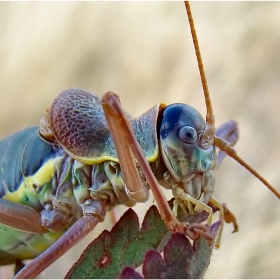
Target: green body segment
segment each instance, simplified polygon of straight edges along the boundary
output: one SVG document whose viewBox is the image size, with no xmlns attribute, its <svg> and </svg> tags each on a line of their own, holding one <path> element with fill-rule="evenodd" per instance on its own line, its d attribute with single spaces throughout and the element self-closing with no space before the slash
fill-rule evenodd
<svg viewBox="0 0 280 280">
<path fill-rule="evenodd" d="M 38 127 L 32 127 L 16 133 L 4 139 L 0 143 L 0 197 L 10 201 L 31 206 L 39 212 L 43 209 L 43 204 L 47 197 L 53 193 L 52 182 L 55 172 L 57 158 L 64 150 L 57 149 L 41 140 L 38 135 Z M 54 233 L 38 234 L 32 234 L 16 230 L 0 224 L 0 265 L 12 263 L 17 259 L 32 259 L 42 252 L 64 233 L 64 231 Z"/>
<path fill-rule="evenodd" d="M 17 259 L 24 260 L 28 259 L 32 259 L 36 257 L 44 251 L 58 239 L 65 231 L 56 232 L 56 233 L 35 234 L 19 231 L 0 224 L 0 265 L 14 264 Z"/>
</svg>

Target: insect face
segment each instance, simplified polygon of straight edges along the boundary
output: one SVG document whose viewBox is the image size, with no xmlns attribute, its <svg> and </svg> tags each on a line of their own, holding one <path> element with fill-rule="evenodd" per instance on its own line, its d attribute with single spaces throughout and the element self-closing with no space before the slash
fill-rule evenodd
<svg viewBox="0 0 280 280">
<path fill-rule="evenodd" d="M 200 139 L 205 127 L 205 122 L 200 113 L 190 106 L 183 104 L 171 104 L 164 111 L 160 127 L 160 139 L 162 155 L 166 165 L 168 168 L 172 176 L 179 182 L 189 181 L 194 175 L 202 173 L 213 168 L 215 164 L 215 150 L 213 146 L 207 149 L 203 149 L 200 143 Z"/>
</svg>

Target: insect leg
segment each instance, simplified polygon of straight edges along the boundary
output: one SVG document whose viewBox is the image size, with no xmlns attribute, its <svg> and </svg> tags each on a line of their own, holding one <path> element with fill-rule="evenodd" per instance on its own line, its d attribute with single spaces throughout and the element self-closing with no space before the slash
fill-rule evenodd
<svg viewBox="0 0 280 280">
<path fill-rule="evenodd" d="M 229 142 L 233 147 L 238 140 L 239 136 L 238 126 L 236 122 L 232 120 L 231 120 L 227 122 L 218 127 L 215 134 L 218 137 L 224 139 Z M 219 150 L 217 158 L 218 166 L 220 165 L 222 161 L 225 157 L 227 155 L 226 152 Z"/>
<path fill-rule="evenodd" d="M 238 230 L 238 225 L 235 217 L 233 213 L 229 210 L 225 204 L 220 202 L 215 198 L 212 196 L 208 204 L 213 210 L 213 212 L 216 208 L 219 212 L 219 218 L 222 222 L 217 235 L 215 246 L 217 249 L 220 247 L 221 239 L 224 225 L 224 221 L 228 223 L 233 223 L 234 229 L 232 233 L 239 231 Z"/>
<path fill-rule="evenodd" d="M 41 225 L 40 218 L 40 214 L 33 208 L 27 205 L 20 204 L 16 203 L 0 198 L 0 223 L 13 228 L 23 231 L 40 234 L 41 233 L 45 233 L 49 231 Z"/>
<path fill-rule="evenodd" d="M 117 122 L 122 120 L 119 118 L 117 118 L 112 122 L 108 116 L 113 110 L 108 108 L 108 103 L 102 103 L 106 119 L 113 139 L 115 139 L 114 142 L 117 152 L 119 161 L 122 168 L 123 175 L 127 186 L 129 186 L 128 190 L 129 192 L 129 196 L 134 199 L 138 202 L 146 202 L 149 196 L 148 189 L 144 186 L 137 170 L 135 162 L 132 155 L 132 152 L 128 143 L 133 143 L 126 136 L 124 132 L 124 124 L 120 123 L 121 128 L 117 130 Z M 133 144 L 137 146 L 137 141 Z M 103 96 L 102 101 L 105 101 Z M 112 96 L 116 97 L 115 95 Z"/>
<path fill-rule="evenodd" d="M 142 155 L 141 150 L 137 141 L 134 137 L 134 133 L 129 121 L 127 119 L 123 113 L 117 96 L 110 92 L 105 94 L 102 99 L 105 116 L 115 145 L 122 170 L 127 187 L 130 191 L 129 196 L 133 195 L 133 198 L 137 201 L 139 201 L 138 195 L 142 189 L 145 193 L 149 190 L 142 188 L 137 190 L 137 188 L 141 187 L 141 181 L 135 166 L 135 162 L 133 158 L 131 149 L 134 148 L 133 152 L 139 163 L 154 194 L 156 201 L 160 201 L 159 210 L 163 217 L 165 217 L 167 222 L 175 220 L 175 218 L 168 205 L 161 190 L 160 189 L 156 180 L 151 172 L 148 164 Z M 146 197 L 146 194 L 142 195 Z"/>
<path fill-rule="evenodd" d="M 122 110 L 118 96 L 111 92 L 107 92 L 102 98 L 102 104 L 106 119 L 114 142 L 129 195 L 137 201 L 143 201 L 147 194 L 148 190 L 139 177 L 138 172 L 134 158 L 138 159 L 137 162 L 145 176 L 145 178 L 151 189 L 158 206 L 161 216 L 167 227 L 172 230 L 186 234 L 192 239 L 197 238 L 203 234 L 200 233 L 204 232 L 203 236 L 212 241 L 212 236 L 206 232 L 208 227 L 204 225 L 198 224 L 187 225 L 179 222 L 174 215 L 169 206 L 164 195 L 161 190 L 155 177 L 151 170 L 149 165 L 142 152 L 142 150 L 134 135 L 133 129 L 126 113 Z"/>
<path fill-rule="evenodd" d="M 213 214 L 212 208 L 204 203 L 194 198 L 185 192 L 182 188 L 178 187 L 177 186 L 175 195 L 183 201 L 188 202 L 190 202 L 196 206 L 197 206 L 208 213 L 209 215 L 207 219 L 207 223 L 210 225 L 212 224 Z"/>
<path fill-rule="evenodd" d="M 234 232 L 238 231 L 238 225 L 235 217 L 231 211 L 227 208 L 225 204 L 221 203 L 215 198 L 212 196 L 208 204 L 213 210 L 214 211 L 218 210 L 219 212 L 219 218 L 221 221 L 221 225 L 218 232 L 215 247 L 218 248 L 220 247 L 221 239 L 222 234 L 224 225 L 224 221 L 228 223 L 232 222 L 234 226 L 234 230 L 232 231 Z M 230 120 L 219 127 L 216 132 L 216 136 L 224 139 L 230 143 L 231 145 L 235 145 L 239 137 L 238 128 L 236 121 Z M 217 157 L 218 167 L 227 154 L 223 151 L 220 150 Z"/>
<path fill-rule="evenodd" d="M 219 127 L 216 132 L 216 136 L 225 140 L 229 142 L 231 146 L 234 146 L 237 141 L 239 137 L 238 127 L 236 122 L 232 120 L 230 120 Z M 210 202 L 211 203 L 207 204 L 213 208 L 216 206 L 217 208 L 221 209 L 221 207 L 219 208 L 216 202 L 218 202 L 219 205 L 222 206 L 224 215 L 224 221 L 228 223 L 233 223 L 234 227 L 233 233 L 238 231 L 238 225 L 235 217 L 231 211 L 227 208 L 225 204 L 221 203 L 219 203 L 213 196 L 213 200 L 211 197 Z M 217 157 L 218 166 L 219 166 L 226 155 L 227 155 L 225 151 L 220 150 Z M 215 203 L 214 200 L 216 201 Z"/>
<path fill-rule="evenodd" d="M 56 260 L 64 254 L 76 244 L 85 237 L 88 233 L 92 231 L 99 222 L 102 221 L 108 209 L 107 202 L 99 200 L 101 201 L 94 201 L 94 205 L 98 212 L 95 216 L 84 216 L 75 222 L 56 242 L 40 255 L 23 268 L 15 277 L 17 279 L 30 278 L 34 278 Z"/>
</svg>

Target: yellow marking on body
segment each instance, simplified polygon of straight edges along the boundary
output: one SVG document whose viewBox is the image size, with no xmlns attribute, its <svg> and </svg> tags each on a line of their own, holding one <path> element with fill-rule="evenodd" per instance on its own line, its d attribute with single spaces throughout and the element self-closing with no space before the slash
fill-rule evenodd
<svg viewBox="0 0 280 280">
<path fill-rule="evenodd" d="M 118 158 L 106 155 L 102 155 L 99 157 L 91 157 L 93 158 L 87 157 L 83 157 L 77 156 L 69 151 L 66 147 L 61 144 L 61 145 L 67 153 L 68 154 L 73 158 L 79 162 L 90 165 L 97 164 L 101 163 L 105 161 L 111 161 L 119 163 L 119 162 Z"/>
<path fill-rule="evenodd" d="M 55 167 L 53 159 L 51 159 L 45 163 L 35 174 L 28 177 L 26 177 L 24 181 L 27 187 L 28 188 L 33 189 L 33 184 L 41 185 L 47 182 L 49 182 L 54 175 L 55 171 Z"/>
<path fill-rule="evenodd" d="M 109 156 L 105 155 L 98 157 L 91 157 L 93 158 L 87 157 L 83 157 L 77 156 L 72 153 L 68 150 L 62 145 L 65 150 L 71 157 L 80 162 L 89 165 L 98 164 L 103 162 L 106 161 L 110 161 L 119 163 L 119 159 L 116 157 Z M 154 155 L 149 157 L 145 157 L 148 162 L 154 162 L 158 157 L 158 149 L 156 149 L 156 151 Z"/>
<path fill-rule="evenodd" d="M 13 192 L 7 192 L 3 198 L 10 201 L 15 202 L 20 202 L 21 199 L 26 196 L 26 194 L 30 195 L 31 194 L 37 195 L 37 193 L 34 188 L 33 184 L 40 186 L 45 183 L 49 182 L 54 175 L 55 171 L 55 167 L 54 160 L 50 159 L 34 174 L 30 176 L 24 178 L 23 182 L 22 182 L 17 190 Z"/>
<path fill-rule="evenodd" d="M 153 162 L 157 160 L 159 153 L 159 149 L 157 149 L 159 148 L 155 149 L 155 151 L 153 155 L 149 157 L 146 157 L 147 161 L 149 162 Z"/>
</svg>

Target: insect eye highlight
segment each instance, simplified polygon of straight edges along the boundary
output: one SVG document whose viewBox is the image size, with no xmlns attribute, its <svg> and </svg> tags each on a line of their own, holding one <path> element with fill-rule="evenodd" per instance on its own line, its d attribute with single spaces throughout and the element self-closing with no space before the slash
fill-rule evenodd
<svg viewBox="0 0 280 280">
<path fill-rule="evenodd" d="M 185 126 L 181 128 L 179 132 L 179 137 L 181 141 L 187 144 L 193 144 L 197 142 L 197 134 L 196 130 L 192 127 L 189 126 Z"/>
</svg>

